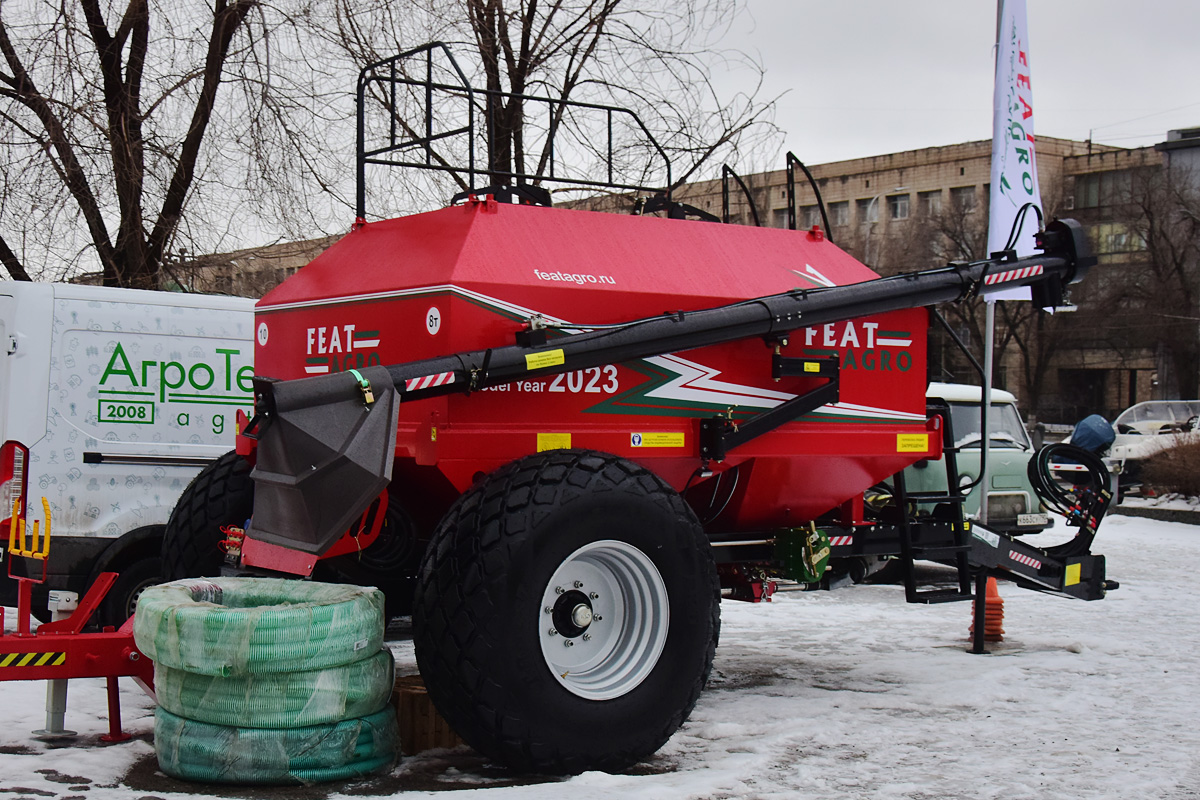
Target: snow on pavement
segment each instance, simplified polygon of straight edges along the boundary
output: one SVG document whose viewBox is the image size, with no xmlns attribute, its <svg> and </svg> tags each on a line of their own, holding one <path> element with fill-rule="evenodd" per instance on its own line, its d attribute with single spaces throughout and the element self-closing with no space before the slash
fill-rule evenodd
<svg viewBox="0 0 1200 800">
<path fill-rule="evenodd" d="M 151 743 L 152 705 L 128 679 L 121 680 L 126 728 L 137 735 L 133 741 L 106 747 L 97 738 L 107 730 L 104 681 L 71 681 L 67 725 L 82 734 L 72 743 L 52 746 L 32 739 L 28 732 L 44 723 L 44 683 L 0 683 L 0 798 L 114 799 L 119 798 L 316 798 L 405 796 L 451 798 L 665 798 L 947 798 L 1200 798 L 1200 587 L 1200 527 L 1115 515 L 1105 520 L 1095 549 L 1108 555 L 1108 575 L 1123 585 L 1103 601 L 1089 603 L 1046 596 L 1003 585 L 1006 640 L 983 657 L 966 653 L 970 604 L 908 605 L 899 586 L 864 586 L 780 596 L 771 604 L 723 603 L 722 637 L 711 680 L 690 720 L 657 755 L 627 774 L 588 773 L 565 780 L 511 775 L 460 749 L 406 759 L 388 776 L 362 782 L 287 789 L 207 786 L 177 782 L 158 773 Z M 402 671 L 415 672 L 411 642 L 402 637 L 391 643 Z"/>
</svg>

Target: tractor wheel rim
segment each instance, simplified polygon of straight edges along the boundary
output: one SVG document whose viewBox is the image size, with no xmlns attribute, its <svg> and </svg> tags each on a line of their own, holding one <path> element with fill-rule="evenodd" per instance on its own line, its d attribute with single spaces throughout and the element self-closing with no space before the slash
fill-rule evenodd
<svg viewBox="0 0 1200 800">
<path fill-rule="evenodd" d="M 626 542 L 602 540 L 583 546 L 563 560 L 545 587 L 538 613 L 539 641 L 546 664 L 560 684 L 577 696 L 592 700 L 605 700 L 623 696 L 641 684 L 660 659 L 669 629 L 669 603 L 666 587 L 658 569 L 645 553 Z"/>
</svg>

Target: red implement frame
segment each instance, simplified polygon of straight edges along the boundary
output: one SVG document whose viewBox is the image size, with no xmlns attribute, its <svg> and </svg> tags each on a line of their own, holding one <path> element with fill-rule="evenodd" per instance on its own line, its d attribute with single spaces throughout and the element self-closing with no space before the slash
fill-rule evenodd
<svg viewBox="0 0 1200 800">
<path fill-rule="evenodd" d="M 131 737 L 122 730 L 117 677 L 130 676 L 153 698 L 153 663 L 138 650 L 133 638 L 133 617 L 117 630 L 109 626 L 100 632 L 83 632 L 84 628 L 119 575 L 111 572 L 102 573 L 86 594 L 70 617 L 38 626 L 36 631 L 31 631 L 30 600 L 33 584 L 42 580 L 12 575 L 10 559 L 9 575 L 19 582 L 18 631 L 0 636 L 0 681 L 19 680 L 44 680 L 98 677 L 107 678 L 109 733 L 100 737 L 103 742 L 125 741 Z M 0 607 L 0 629 L 3 629 L 4 613 Z"/>
</svg>

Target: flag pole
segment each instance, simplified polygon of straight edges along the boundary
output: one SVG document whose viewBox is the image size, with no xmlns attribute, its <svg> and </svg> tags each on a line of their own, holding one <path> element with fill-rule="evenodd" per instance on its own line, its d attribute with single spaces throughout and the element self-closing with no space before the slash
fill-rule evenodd
<svg viewBox="0 0 1200 800">
<path fill-rule="evenodd" d="M 990 482 L 990 440 L 989 418 L 991 393 L 993 381 L 994 355 L 995 302 L 985 301 L 983 380 L 980 406 L 981 444 L 980 507 L 979 516 L 981 524 L 986 526 L 988 522 L 988 505 Z M 1003 0 L 997 0 L 995 45 L 993 49 L 994 59 L 993 75 L 997 72 L 1000 49 L 1000 40 L 1003 12 Z"/>
<path fill-rule="evenodd" d="M 988 522 L 988 499 L 990 483 L 990 441 L 989 418 L 994 356 L 995 302 L 985 300 L 985 333 L 984 342 L 983 381 L 980 410 L 981 416 L 981 433 L 982 441 L 981 474 L 980 521 L 985 527 Z"/>
</svg>

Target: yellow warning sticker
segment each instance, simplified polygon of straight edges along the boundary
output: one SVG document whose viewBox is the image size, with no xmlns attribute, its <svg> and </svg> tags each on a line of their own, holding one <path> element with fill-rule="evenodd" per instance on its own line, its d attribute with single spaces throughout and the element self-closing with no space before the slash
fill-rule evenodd
<svg viewBox="0 0 1200 800">
<path fill-rule="evenodd" d="M 562 349 L 553 350 L 536 353 L 526 354 L 527 369 L 531 370 L 560 365 L 565 364 L 565 355 Z"/>
<path fill-rule="evenodd" d="M 814 362 L 808 361 L 804 363 L 803 368 L 804 372 L 811 373 L 819 373 L 821 368 L 820 362 Z"/>
<path fill-rule="evenodd" d="M 928 434 L 897 434 L 897 452 L 927 452 L 929 448 L 928 445 Z"/>
<path fill-rule="evenodd" d="M 572 446 L 570 433 L 537 433 L 537 451 L 540 452 L 557 449 L 568 449 Z"/>
<path fill-rule="evenodd" d="M 66 652 L 17 652 L 0 655 L 0 668 L 8 667 L 43 666 L 62 666 L 66 660 Z"/>
<path fill-rule="evenodd" d="M 1081 581 L 1081 563 L 1075 563 L 1066 565 L 1065 576 L 1065 586 L 1078 585 Z"/>
<path fill-rule="evenodd" d="M 632 447 L 674 447 L 681 448 L 685 446 L 685 434 L 681 432 L 652 432 L 648 433 L 632 433 L 630 437 L 630 443 Z"/>
</svg>

